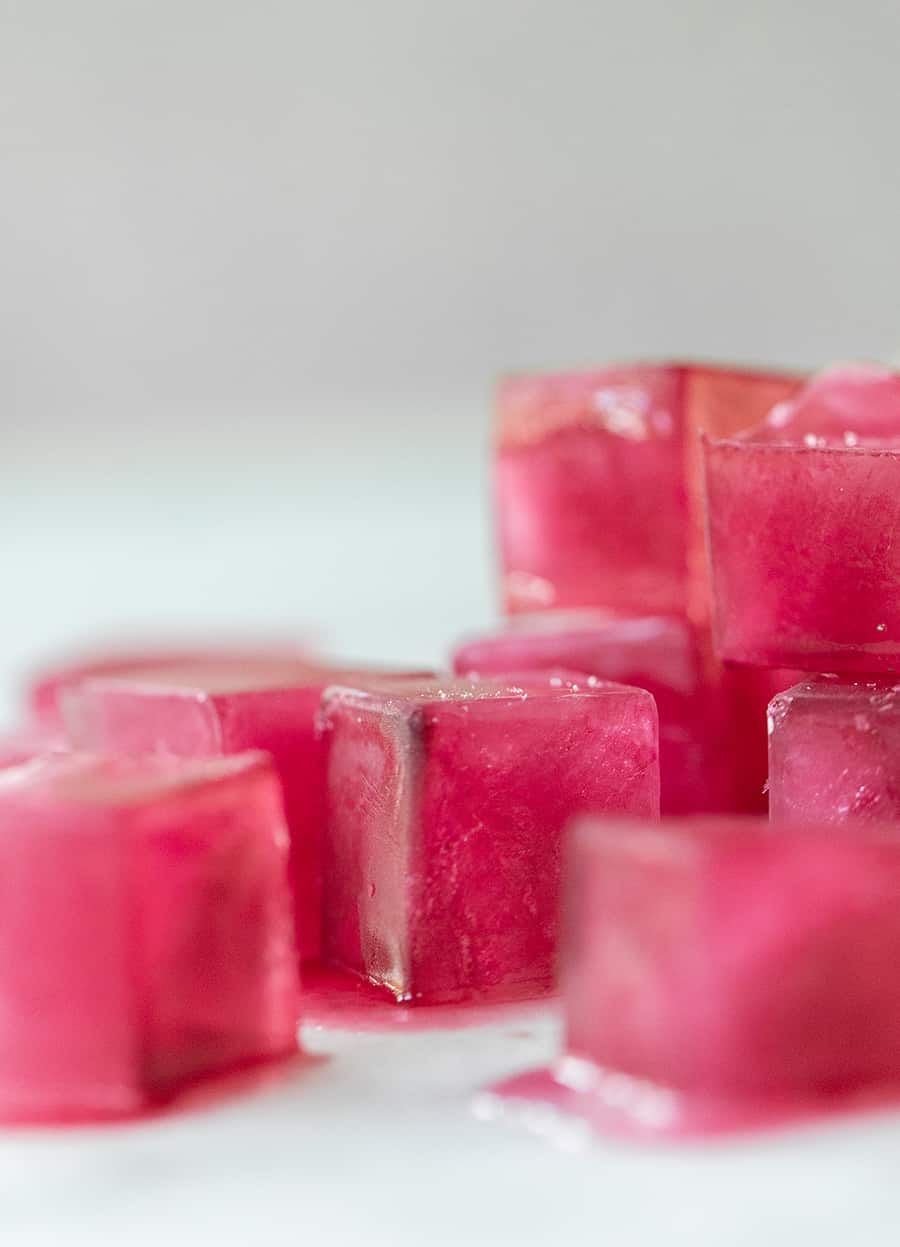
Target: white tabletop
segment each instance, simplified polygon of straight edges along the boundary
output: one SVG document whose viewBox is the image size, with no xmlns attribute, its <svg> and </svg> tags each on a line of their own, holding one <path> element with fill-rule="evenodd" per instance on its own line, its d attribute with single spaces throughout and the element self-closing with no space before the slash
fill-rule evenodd
<svg viewBox="0 0 900 1247">
<path fill-rule="evenodd" d="M 325 1059 L 302 1065 L 282 1082 L 133 1126 L 60 1132 L 10 1132 L 0 1135 L 0 1241 L 22 1247 L 43 1243 L 60 1245 L 229 1243 L 413 1247 L 449 1245 L 614 1244 L 684 1244 L 721 1247 L 814 1243 L 819 1247 L 896 1245 L 900 1231 L 900 1116 L 885 1115 L 701 1146 L 640 1146 L 605 1140 L 573 1153 L 517 1128 L 478 1121 L 471 1108 L 473 1092 L 493 1079 L 546 1061 L 558 1042 L 553 1017 L 529 1014 L 469 1030 L 359 1034 L 305 1028 L 304 1046 Z"/>
</svg>

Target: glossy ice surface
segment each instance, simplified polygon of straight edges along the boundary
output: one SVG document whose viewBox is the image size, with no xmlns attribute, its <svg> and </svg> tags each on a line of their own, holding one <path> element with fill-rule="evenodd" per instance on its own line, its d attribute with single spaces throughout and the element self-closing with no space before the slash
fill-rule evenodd
<svg viewBox="0 0 900 1247">
<path fill-rule="evenodd" d="M 771 696 L 792 681 L 787 676 L 772 684 L 771 673 L 724 672 L 713 656 L 708 634 L 675 617 L 618 617 L 598 610 L 549 611 L 514 617 L 505 629 L 464 642 L 453 652 L 453 668 L 460 674 L 475 672 L 485 675 L 560 667 L 647 689 L 655 698 L 659 713 L 661 792 L 662 814 L 709 812 L 755 812 L 765 808 L 766 756 L 766 707 Z"/>
<path fill-rule="evenodd" d="M 900 685 L 887 680 L 857 680 L 820 677 L 788 689 L 773 700 L 770 707 L 770 806 L 773 817 L 796 820 L 815 819 L 831 822 L 862 821 L 870 823 L 900 820 Z"/>
<path fill-rule="evenodd" d="M 432 680 L 412 689 L 388 683 L 367 690 L 336 688 L 325 695 L 324 718 L 329 743 L 327 839 L 324 860 L 324 959 L 388 986 L 400 1000 L 428 1003 L 547 992 L 554 981 L 562 833 L 572 815 L 585 810 L 657 815 L 659 796 L 657 717 L 652 698 L 644 691 L 549 671 L 508 677 L 504 681 Z"/>
<path fill-rule="evenodd" d="M 189 1081 L 296 1051 L 297 976 L 290 903 L 284 869 L 287 839 L 277 782 L 267 761 L 258 754 L 209 763 L 130 762 L 73 755 L 42 759 L 0 773 L 0 1117 L 6 1120 L 68 1120 L 133 1114 L 170 1096 Z"/>
<path fill-rule="evenodd" d="M 661 824 L 583 823 L 574 841 L 569 867 L 562 973 L 568 1055 L 602 1068 L 691 1095 L 722 1099 L 836 1094 L 900 1079 L 900 995 L 895 982 L 900 949 L 900 833 L 895 827 L 843 830 L 823 823 L 771 824 L 763 820 L 675 820 Z"/>
<path fill-rule="evenodd" d="M 317 731 L 317 713 L 325 686 L 340 679 L 364 680 L 368 674 L 277 657 L 235 658 L 214 655 L 194 664 L 181 659 L 156 668 L 146 665 L 128 674 L 86 680 L 68 691 L 65 701 L 65 720 L 73 741 L 81 748 L 135 755 L 158 754 L 192 758 L 235 754 L 252 748 L 266 751 L 273 760 L 281 782 L 291 847 L 290 871 L 294 889 L 298 947 L 302 958 L 316 958 L 320 948 L 320 846 L 324 804 L 324 748 Z"/>
<path fill-rule="evenodd" d="M 794 377 L 679 364 L 647 364 L 582 373 L 512 377 L 501 386 L 498 398 L 496 496 L 506 607 L 511 612 L 557 607 L 598 606 L 635 614 L 677 613 L 703 619 L 709 610 L 702 518 L 702 494 L 697 435 L 701 427 L 723 436 L 758 423 L 772 406 L 796 392 L 799 382 Z"/>
<path fill-rule="evenodd" d="M 704 447 L 717 640 L 725 660 L 752 665 L 787 666 L 818 672 L 889 672 L 900 670 L 900 545 L 894 541 L 900 520 L 900 378 L 882 369 L 843 369 L 823 374 L 795 402 L 776 409 L 762 427 L 736 439 L 708 439 Z"/>
</svg>

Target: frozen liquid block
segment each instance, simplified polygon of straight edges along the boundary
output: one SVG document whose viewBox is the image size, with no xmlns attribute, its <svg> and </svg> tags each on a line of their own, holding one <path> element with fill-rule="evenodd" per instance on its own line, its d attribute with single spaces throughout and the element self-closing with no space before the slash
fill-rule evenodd
<svg viewBox="0 0 900 1247">
<path fill-rule="evenodd" d="M 0 1119 L 63 1121 L 133 1113 L 164 1099 L 192 1080 L 296 1051 L 297 980 L 290 898 L 285 878 L 287 839 L 276 776 L 262 754 L 198 763 L 114 760 L 73 755 L 43 758 L 0 773 Z"/>
<path fill-rule="evenodd" d="M 367 673 L 313 665 L 300 659 L 257 658 L 231 659 L 210 657 L 190 663 L 182 659 L 163 667 L 142 666 L 132 673 L 87 680 L 66 692 L 64 713 L 71 738 L 78 748 L 129 755 L 162 754 L 188 758 L 227 755 L 255 748 L 269 753 L 280 776 L 291 843 L 290 871 L 295 900 L 297 946 L 303 959 L 316 959 L 320 948 L 321 894 L 320 849 L 324 802 L 324 748 L 315 726 L 323 688 L 342 679 L 364 680 Z"/>
<path fill-rule="evenodd" d="M 623 617 L 592 609 L 516 615 L 503 630 L 462 643 L 453 654 L 453 667 L 458 674 L 500 675 L 506 672 L 559 667 L 647 689 L 654 697 L 658 706 L 662 813 L 671 814 L 707 812 L 759 812 L 765 809 L 764 790 L 767 776 L 766 711 L 770 697 L 793 682 L 790 674 L 723 670 L 713 655 L 707 632 L 675 617 Z"/>
<path fill-rule="evenodd" d="M 324 960 L 388 987 L 402 1001 L 433 1002 L 543 993 L 553 985 L 557 934 L 561 838 L 571 815 L 586 810 L 658 815 L 659 789 L 657 716 L 651 695 L 642 690 L 553 672 L 509 677 L 505 681 L 449 679 L 329 690 L 322 705 L 329 750 L 327 835 L 324 862 Z"/>
<path fill-rule="evenodd" d="M 844 369 L 822 375 L 795 402 L 779 405 L 762 426 L 737 438 L 706 438 L 704 449 L 717 642 L 726 661 L 762 666 L 787 666 L 815 672 L 900 672 L 900 544 L 893 539 L 900 523 L 900 378 L 881 369 Z"/>
<path fill-rule="evenodd" d="M 758 423 L 770 408 L 796 391 L 800 380 L 790 376 L 681 364 L 644 364 L 584 373 L 512 377 L 499 390 L 495 486 L 506 608 L 512 612 L 558 607 L 598 606 L 632 614 L 686 614 L 699 621 L 708 617 L 708 593 L 698 432 L 702 427 L 722 437 Z"/>
<path fill-rule="evenodd" d="M 666 820 L 655 826 L 626 821 L 584 822 L 573 839 L 568 867 L 561 970 L 567 1050 L 571 1057 L 681 1092 L 716 1099 L 836 1093 L 900 1077 L 900 828 L 843 829 L 826 824 L 775 825 L 760 819 Z"/>
<path fill-rule="evenodd" d="M 208 645 L 202 649 L 196 646 L 136 649 L 113 648 L 85 654 L 41 671 L 31 679 L 27 689 L 27 699 L 32 718 L 37 725 L 47 730 L 58 732 L 63 728 L 62 702 L 67 692 L 88 678 L 122 675 L 132 676 L 144 670 L 165 669 L 174 671 L 182 666 L 194 674 L 206 665 L 215 672 L 225 667 L 243 667 L 254 669 L 264 664 L 279 665 L 310 662 L 308 654 L 301 646 L 261 644 L 253 645 Z"/>
<path fill-rule="evenodd" d="M 870 823 L 900 821 L 900 686 L 883 680 L 858 680 L 818 677 L 783 692 L 770 705 L 770 806 L 772 817 L 784 820 L 820 820 L 826 822 L 862 821 Z"/>
</svg>

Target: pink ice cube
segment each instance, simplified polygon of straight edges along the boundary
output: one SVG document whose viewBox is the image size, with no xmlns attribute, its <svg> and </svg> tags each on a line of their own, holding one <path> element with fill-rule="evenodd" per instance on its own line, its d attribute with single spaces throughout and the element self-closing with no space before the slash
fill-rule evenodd
<svg viewBox="0 0 900 1247">
<path fill-rule="evenodd" d="M 752 430 L 750 435 L 754 441 L 852 448 L 866 445 L 875 447 L 900 446 L 900 374 L 878 365 L 847 364 L 829 368 L 812 378 L 797 395 L 776 405 L 759 428 Z"/>
<path fill-rule="evenodd" d="M 185 668 L 194 673 L 207 665 L 216 671 L 224 667 L 253 669 L 266 664 L 277 665 L 310 662 L 307 652 L 301 645 L 270 644 L 259 643 L 254 645 L 219 645 L 168 647 L 152 646 L 144 649 L 109 648 L 86 653 L 38 673 L 31 681 L 26 692 L 33 720 L 45 729 L 58 732 L 63 727 L 62 702 L 66 692 L 88 678 L 122 675 L 132 676 L 144 670 Z"/>
<path fill-rule="evenodd" d="M 826 822 L 871 822 L 900 821 L 900 686 L 884 680 L 858 680 L 818 677 L 783 692 L 770 705 L 770 805 L 772 816 L 786 820 L 820 820 Z"/>
<path fill-rule="evenodd" d="M 460 674 L 501 675 L 507 672 L 559 667 L 647 689 L 655 698 L 659 713 L 661 794 L 661 809 L 664 814 L 711 812 L 756 812 L 765 809 L 766 757 L 766 707 L 772 695 L 793 681 L 779 672 L 773 687 L 772 672 L 724 672 L 713 655 L 707 631 L 675 617 L 625 617 L 594 610 L 550 611 L 514 616 L 504 629 L 462 643 L 453 654 L 453 669 Z"/>
<path fill-rule="evenodd" d="M 368 673 L 313 665 L 301 659 L 255 657 L 233 658 L 212 655 L 190 663 L 183 657 L 162 668 L 143 665 L 131 673 L 87 680 L 69 689 L 64 702 L 65 718 L 73 741 L 81 748 L 128 755 L 161 754 L 189 758 L 228 755 L 250 749 L 264 750 L 271 756 L 280 777 L 291 844 L 290 869 L 295 898 L 297 946 L 304 960 L 317 957 L 320 943 L 320 846 L 324 805 L 324 752 L 315 725 L 323 689 L 330 684 L 345 679 L 365 680 Z"/>
<path fill-rule="evenodd" d="M 650 364 L 610 368 L 590 373 L 514 377 L 499 389 L 496 476 L 497 510 L 507 609 L 512 612 L 556 607 L 599 606 L 633 614 L 677 613 L 701 620 L 709 613 L 698 432 L 700 428 L 725 436 L 758 423 L 774 404 L 792 395 L 800 384 L 796 377 L 680 364 Z"/>
<path fill-rule="evenodd" d="M 728 1098 L 827 1095 L 900 1077 L 900 831 L 895 827 L 844 830 L 825 824 L 776 825 L 760 820 L 700 819 L 650 825 L 612 820 L 581 824 L 572 845 L 568 871 L 562 977 L 568 1054 L 578 1060 L 693 1095 Z"/>
<path fill-rule="evenodd" d="M 705 461 L 717 638 L 723 656 L 727 661 L 763 666 L 788 666 L 812 671 L 879 672 L 900 670 L 900 547 L 893 535 L 900 524 L 900 377 L 881 369 L 842 369 L 822 374 L 793 402 L 777 407 L 761 427 L 737 438 L 705 440 Z"/>
<path fill-rule="evenodd" d="M 3 771 L 0 778 L 0 1115 L 5 1120 L 60 1120 L 132 1113 L 165 1098 L 193 1079 L 296 1051 L 297 978 L 289 895 L 285 880 L 287 839 L 277 780 L 262 754 L 204 763 L 131 762 L 74 755 L 45 758 Z"/>
<path fill-rule="evenodd" d="M 657 815 L 659 798 L 657 715 L 651 696 L 645 691 L 550 671 L 483 681 L 454 678 L 331 689 L 322 703 L 329 750 L 327 839 L 324 860 L 324 960 L 390 988 L 401 1001 L 431 1002 L 547 992 L 554 982 L 561 835 L 572 814 L 585 810 Z"/>
</svg>

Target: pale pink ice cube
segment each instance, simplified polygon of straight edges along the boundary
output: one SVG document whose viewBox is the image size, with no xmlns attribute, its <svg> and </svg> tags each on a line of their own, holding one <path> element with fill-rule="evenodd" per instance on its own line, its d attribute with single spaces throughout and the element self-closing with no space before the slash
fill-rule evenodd
<svg viewBox="0 0 900 1247">
<path fill-rule="evenodd" d="M 780 819 L 867 822 L 900 821 L 900 686 L 889 681 L 817 677 L 782 692 L 769 707 L 770 805 L 772 816 Z"/>
</svg>

